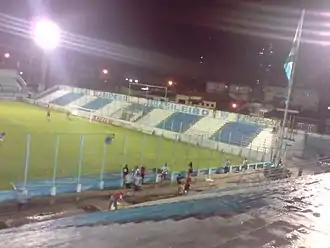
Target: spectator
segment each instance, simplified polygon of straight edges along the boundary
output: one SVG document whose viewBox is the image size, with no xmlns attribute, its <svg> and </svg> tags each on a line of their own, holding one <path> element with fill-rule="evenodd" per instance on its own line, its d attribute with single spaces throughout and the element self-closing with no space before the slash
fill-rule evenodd
<svg viewBox="0 0 330 248">
<path fill-rule="evenodd" d="M 144 180 L 146 169 L 144 165 L 141 165 L 140 172 L 142 180 L 142 184 L 144 184 Z"/>
<path fill-rule="evenodd" d="M 109 203 L 109 209 L 110 211 L 113 205 L 116 211 L 118 208 L 118 201 L 122 200 L 123 194 L 123 192 L 119 191 L 120 192 L 116 192 L 110 196 Z"/>
<path fill-rule="evenodd" d="M 140 176 L 140 168 L 137 166 L 136 165 L 134 172 L 133 171 L 133 176 L 136 176 L 138 173 Z"/>
<path fill-rule="evenodd" d="M 243 160 L 242 169 L 244 171 L 248 169 L 248 161 L 246 158 Z"/>
<path fill-rule="evenodd" d="M 140 172 L 137 172 L 134 177 L 133 180 L 134 190 L 137 191 L 141 190 L 142 186 L 142 178 Z"/>
<path fill-rule="evenodd" d="M 184 188 L 184 192 L 186 195 L 189 191 L 191 186 L 192 180 L 191 176 L 188 176 L 186 179 L 185 185 Z"/>
<path fill-rule="evenodd" d="M 188 165 L 188 177 L 191 176 L 192 176 L 193 172 L 193 165 L 191 161 Z"/>
<path fill-rule="evenodd" d="M 126 164 L 123 168 L 123 177 L 124 185 L 126 185 L 127 181 L 127 176 L 129 173 L 128 165 Z"/>
<path fill-rule="evenodd" d="M 167 179 L 168 169 L 167 163 L 166 162 L 162 168 L 161 177 L 162 181 Z"/>
<path fill-rule="evenodd" d="M 230 171 L 231 163 L 228 158 L 225 163 L 224 173 L 229 173 Z"/>
<path fill-rule="evenodd" d="M 133 178 L 134 177 L 130 174 L 129 173 L 126 177 L 125 188 L 130 189 L 132 184 Z"/>
</svg>

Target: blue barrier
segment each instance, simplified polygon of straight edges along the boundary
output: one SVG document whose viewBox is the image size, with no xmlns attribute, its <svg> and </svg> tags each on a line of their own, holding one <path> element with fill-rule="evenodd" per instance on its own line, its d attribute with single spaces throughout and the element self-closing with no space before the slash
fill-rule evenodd
<svg viewBox="0 0 330 248">
<path fill-rule="evenodd" d="M 18 189 L 26 189 L 29 197 L 44 196 L 48 196 L 52 195 L 53 185 L 52 179 L 47 179 L 43 180 L 36 180 L 28 182 L 25 188 L 24 183 L 20 182 L 13 185 Z M 62 177 L 64 178 L 56 178 L 56 194 L 75 193 L 77 192 L 77 186 L 78 182 L 77 178 Z M 80 191 L 96 190 L 100 190 L 100 175 L 87 175 L 80 178 L 80 182 L 81 186 Z M 121 188 L 122 182 L 120 173 L 108 173 L 104 174 L 103 183 L 104 188 L 113 190 Z M 221 167 L 216 167 L 199 169 L 193 172 L 193 176 L 209 175 L 214 174 L 223 174 L 225 170 Z M 6 191 L 0 191 L 0 202 L 15 200 L 17 197 L 17 192 L 14 190 L 8 190 Z M 148 171 L 145 177 L 145 183 L 153 183 L 157 182 L 159 175 L 153 172 Z M 249 163 L 247 167 L 253 169 L 258 168 L 262 168 L 273 164 L 270 162 L 259 162 L 255 163 Z M 181 172 L 170 172 L 168 176 L 169 180 L 175 181 L 178 175 L 186 176 L 186 170 Z M 236 166 L 231 166 L 230 171 L 241 170 L 242 165 L 238 165 Z"/>
<path fill-rule="evenodd" d="M 257 209 L 268 205 L 271 203 L 271 199 L 267 199 L 268 195 L 263 192 L 259 192 L 258 188 L 254 188 L 253 197 L 251 197 L 251 192 L 229 194 L 225 194 L 221 196 L 213 196 L 199 198 L 195 197 L 189 200 L 173 202 L 148 206 L 130 208 L 121 210 L 120 213 L 116 211 L 104 212 L 99 212 L 74 216 L 50 221 L 23 226 L 19 229 L 9 230 L 10 232 L 17 231 L 21 232 L 38 230 L 46 228 L 48 230 L 54 230 L 60 228 L 87 226 L 98 224 L 123 223 L 132 222 L 158 221 L 172 218 L 174 219 L 178 218 L 182 219 L 197 216 L 206 216 L 216 214 L 220 216 L 237 215 L 253 209 Z M 217 193 L 221 193 L 219 190 Z"/>
</svg>

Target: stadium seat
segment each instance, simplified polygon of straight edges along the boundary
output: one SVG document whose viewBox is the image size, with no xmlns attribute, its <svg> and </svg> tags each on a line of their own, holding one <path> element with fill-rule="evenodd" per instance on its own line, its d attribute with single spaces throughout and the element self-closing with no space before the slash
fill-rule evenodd
<svg viewBox="0 0 330 248">
<path fill-rule="evenodd" d="M 22 87 L 19 82 L 18 77 L 17 71 L 13 70 L 8 70 L 2 69 L 4 70 L 0 70 L 0 93 L 17 93 L 22 91 Z"/>
<path fill-rule="evenodd" d="M 104 98 L 97 98 L 93 100 L 82 106 L 84 108 L 92 110 L 97 110 L 102 108 L 108 104 L 109 104 L 113 101 L 112 100 Z"/>
<path fill-rule="evenodd" d="M 132 103 L 131 104 L 123 109 L 122 114 L 120 118 L 121 119 L 129 121 L 136 121 L 146 115 L 153 110 L 153 108 L 142 104 Z"/>
<path fill-rule="evenodd" d="M 156 127 L 170 131 L 176 132 L 180 132 L 182 133 L 189 129 L 189 128 L 202 118 L 201 116 L 193 115 L 179 112 L 175 112 L 166 119 L 159 123 Z"/>
<path fill-rule="evenodd" d="M 7 93 L 15 93 L 20 92 L 20 87 L 14 78 L 8 78 L 6 79 L 1 79 L 0 82 L 0 92 Z"/>
<path fill-rule="evenodd" d="M 249 123 L 230 122 L 226 123 L 226 124 L 210 137 L 210 139 L 220 142 L 226 143 L 239 146 L 248 146 L 257 135 L 262 131 L 262 127 L 258 125 Z"/>
<path fill-rule="evenodd" d="M 80 93 L 70 92 L 66 94 L 58 98 L 57 98 L 50 102 L 52 104 L 61 106 L 65 106 L 78 99 L 84 95 Z"/>
</svg>

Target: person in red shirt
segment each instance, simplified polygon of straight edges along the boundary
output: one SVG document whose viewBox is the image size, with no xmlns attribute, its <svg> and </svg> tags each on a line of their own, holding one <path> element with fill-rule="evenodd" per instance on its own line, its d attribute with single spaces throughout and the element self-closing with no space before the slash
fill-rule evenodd
<svg viewBox="0 0 330 248">
<path fill-rule="evenodd" d="M 192 177 L 190 176 L 189 175 L 186 179 L 186 181 L 184 187 L 184 192 L 186 195 L 189 191 L 191 186 L 192 181 Z"/>
<path fill-rule="evenodd" d="M 109 209 L 110 211 L 113 205 L 116 211 L 118 208 L 118 201 L 122 200 L 124 193 L 121 191 L 117 192 L 116 192 L 110 196 L 109 203 Z"/>
</svg>

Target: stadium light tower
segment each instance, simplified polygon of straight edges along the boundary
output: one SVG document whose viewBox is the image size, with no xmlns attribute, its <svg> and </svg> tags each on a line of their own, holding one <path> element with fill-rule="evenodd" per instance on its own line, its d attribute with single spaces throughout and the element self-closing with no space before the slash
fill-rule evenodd
<svg viewBox="0 0 330 248">
<path fill-rule="evenodd" d="M 49 20 L 39 20 L 35 25 L 33 33 L 34 39 L 37 45 L 43 49 L 45 51 L 51 51 L 55 49 L 59 45 L 60 41 L 60 29 L 58 25 L 56 23 Z"/>
<path fill-rule="evenodd" d="M 9 54 L 11 53 L 6 52 L 8 53 L 4 53 L 4 58 L 9 59 L 11 55 Z"/>
<path fill-rule="evenodd" d="M 56 49 L 59 46 L 61 38 L 61 31 L 59 26 L 54 22 L 50 20 L 44 19 L 43 19 L 36 22 L 33 31 L 33 38 L 35 42 L 43 51 L 42 72 L 42 76 L 41 83 L 39 86 L 39 90 L 41 91 L 45 89 L 48 75 L 49 67 L 49 53 Z"/>
</svg>

